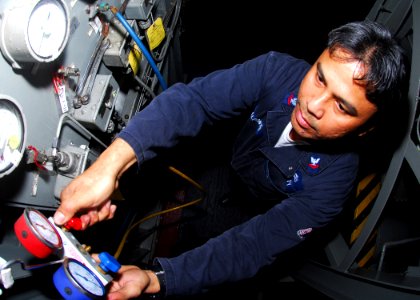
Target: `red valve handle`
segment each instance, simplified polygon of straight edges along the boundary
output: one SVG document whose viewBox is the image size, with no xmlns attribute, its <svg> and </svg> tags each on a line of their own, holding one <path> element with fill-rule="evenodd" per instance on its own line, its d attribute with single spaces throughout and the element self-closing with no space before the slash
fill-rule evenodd
<svg viewBox="0 0 420 300">
<path fill-rule="evenodd" d="M 77 217 L 72 217 L 68 222 L 63 225 L 67 230 L 71 230 L 72 229 L 78 231 L 80 231 L 82 228 L 82 223 L 81 219 Z"/>
</svg>

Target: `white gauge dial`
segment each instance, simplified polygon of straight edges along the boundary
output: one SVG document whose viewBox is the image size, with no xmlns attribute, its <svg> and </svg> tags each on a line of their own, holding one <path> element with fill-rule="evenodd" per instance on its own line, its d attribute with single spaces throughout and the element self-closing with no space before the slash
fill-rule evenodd
<svg viewBox="0 0 420 300">
<path fill-rule="evenodd" d="M 25 120 L 20 108 L 15 100 L 3 95 L 0 95 L 0 171 L 0 178 L 7 174 L 11 173 L 16 168 L 22 157 L 23 153 L 26 133 L 25 132 Z"/>
<path fill-rule="evenodd" d="M 51 57 L 59 51 L 63 44 L 67 33 L 67 18 L 65 10 L 60 2 L 52 0 L 45 0 L 38 3 L 33 10 L 28 23 L 28 40 L 31 47 L 34 52 L 41 57 L 46 59 Z"/>
<path fill-rule="evenodd" d="M 70 19 L 69 12 L 65 0 L 14 0 L 8 2 L 5 6 L 0 29 L 0 46 L 3 54 L 13 68 L 21 69 L 27 65 L 27 63 L 46 62 L 52 61 L 59 57 L 66 45 L 68 40 L 70 29 Z"/>
<path fill-rule="evenodd" d="M 72 277 L 82 289 L 94 295 L 99 297 L 104 295 L 105 291 L 103 284 L 100 281 L 87 267 L 77 261 L 73 260 L 68 261 L 67 269 L 69 273 Z"/>
<path fill-rule="evenodd" d="M 61 248 L 62 241 L 59 234 L 53 226 L 44 215 L 39 212 L 39 211 L 27 208 L 27 217 L 32 227 L 40 236 L 43 240 L 49 243 L 54 247 Z"/>
</svg>

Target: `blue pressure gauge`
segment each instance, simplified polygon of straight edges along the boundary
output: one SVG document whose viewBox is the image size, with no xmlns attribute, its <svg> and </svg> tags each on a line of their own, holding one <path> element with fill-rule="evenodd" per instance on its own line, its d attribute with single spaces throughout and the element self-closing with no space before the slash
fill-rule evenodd
<svg viewBox="0 0 420 300">
<path fill-rule="evenodd" d="M 64 299 L 87 300 L 104 298 L 106 291 L 105 287 L 97 276 L 86 266 L 77 260 L 70 258 L 65 258 L 65 259 L 62 265 L 53 275 L 53 281 L 56 288 Z"/>
</svg>

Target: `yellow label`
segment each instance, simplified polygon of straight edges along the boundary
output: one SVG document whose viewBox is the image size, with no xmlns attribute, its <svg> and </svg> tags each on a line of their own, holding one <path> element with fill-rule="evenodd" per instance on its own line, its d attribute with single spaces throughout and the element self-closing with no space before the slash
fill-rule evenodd
<svg viewBox="0 0 420 300">
<path fill-rule="evenodd" d="M 155 20 L 155 22 L 148 28 L 146 33 L 148 38 L 149 44 L 149 46 L 151 50 L 155 49 L 162 41 L 165 37 L 165 30 L 163 24 L 162 18 L 160 17 Z"/>
<path fill-rule="evenodd" d="M 131 67 L 133 71 L 134 75 L 136 75 L 138 73 L 141 60 L 142 56 L 141 52 L 137 45 L 134 45 L 133 49 L 130 52 L 128 56 L 128 60 Z"/>
<path fill-rule="evenodd" d="M 9 138 L 8 143 L 9 147 L 13 150 L 15 150 L 19 147 L 20 143 L 20 138 L 16 135 L 11 135 Z"/>
</svg>

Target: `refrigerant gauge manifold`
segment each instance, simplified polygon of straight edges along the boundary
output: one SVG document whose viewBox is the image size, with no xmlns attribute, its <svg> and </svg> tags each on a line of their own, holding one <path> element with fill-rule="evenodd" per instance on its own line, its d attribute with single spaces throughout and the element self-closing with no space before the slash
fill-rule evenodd
<svg viewBox="0 0 420 300">
<path fill-rule="evenodd" d="M 70 28 L 70 24 L 69 11 L 64 0 L 14 0 L 7 3 L 0 17 L 1 22 L 0 27 L 0 45 L 2 53 L 9 63 L 16 69 L 22 69 L 26 63 L 41 63 L 54 61 L 62 52 L 67 44 Z"/>
</svg>

